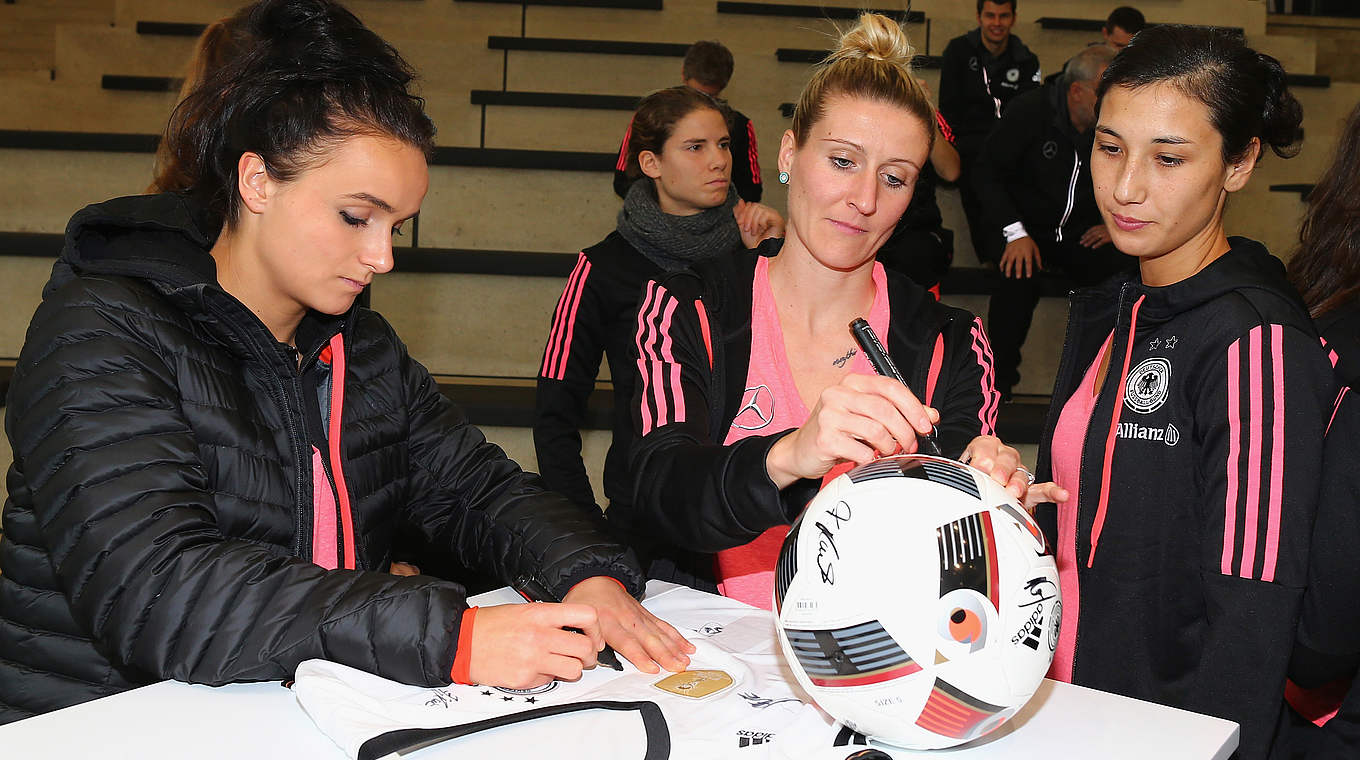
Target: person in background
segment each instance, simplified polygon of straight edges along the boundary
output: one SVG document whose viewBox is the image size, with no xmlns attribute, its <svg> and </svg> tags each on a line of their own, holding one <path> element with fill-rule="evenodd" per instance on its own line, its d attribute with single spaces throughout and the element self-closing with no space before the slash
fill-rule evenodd
<svg viewBox="0 0 1360 760">
<path fill-rule="evenodd" d="M 285 679 L 302 660 L 321 657 L 409 684 L 436 686 L 456 681 L 522 689 L 580 675 L 607 643 L 646 672 L 684 669 L 690 645 L 634 600 L 645 580 L 631 551 L 610 539 L 602 518 L 545 489 L 470 425 L 379 315 L 353 304 L 363 285 L 392 268 L 392 239 L 418 210 L 426 192 L 435 127 L 410 89 L 414 74 L 398 53 L 341 6 L 327 0 L 262 0 L 245 12 L 252 50 L 212 73 L 179 105 L 167 128 L 193 191 L 117 198 L 77 212 L 16 364 L 4 425 L 13 449 L 0 550 L 0 718 L 4 723 L 170 678 L 205 684 Z M 392 523 L 408 518 L 468 566 L 494 575 L 530 599 L 554 603 L 469 608 L 462 586 L 430 577 L 388 575 Z"/>
<path fill-rule="evenodd" d="M 537 381 L 534 439 L 539 469 L 549 487 L 592 511 L 599 508 L 581 456 L 581 432 L 603 358 L 607 361 L 613 385 L 613 436 L 604 467 L 604 496 L 610 504 L 626 500 L 632 488 L 626 461 L 632 436 L 631 402 L 635 369 L 631 353 L 638 301 L 646 281 L 700 262 L 755 247 L 765 237 L 783 237 L 783 219 L 770 207 L 739 200 L 729 181 L 733 162 L 725 106 L 697 89 L 677 85 L 645 96 L 633 118 L 626 171 L 640 179 L 632 183 L 615 231 L 581 253 L 556 307 Z"/>
<path fill-rule="evenodd" d="M 1360 314 L 1360 118 L 1360 105 L 1353 109 L 1339 137 L 1335 156 L 1308 198 L 1308 208 L 1300 232 L 1300 247 L 1288 263 L 1288 272 L 1313 317 L 1340 384 L 1328 423 L 1321 473 L 1321 491 L 1297 638 L 1289 670 L 1291 681 L 1304 689 L 1317 689 L 1316 697 L 1329 696 L 1322 686 L 1339 681 L 1344 699 L 1326 701 L 1320 715 L 1336 712 L 1319 730 L 1301 723 L 1290 730 L 1289 757 L 1334 760 L 1360 756 L 1360 607 L 1354 602 L 1360 595 L 1360 574 L 1354 548 L 1360 544 L 1360 479 L 1357 475 L 1357 444 L 1360 434 Z M 1312 706 L 1299 701 L 1300 691 L 1290 689 L 1291 703 L 1306 710 Z"/>
<path fill-rule="evenodd" d="M 731 180 L 738 196 L 748 202 L 755 203 L 761 201 L 763 188 L 760 171 L 756 136 L 753 124 L 744 114 L 727 106 L 732 161 Z M 734 69 L 734 59 L 731 51 L 718 41 L 699 41 L 692 44 L 686 53 L 682 66 L 682 84 L 718 99 L 731 80 Z M 638 178 L 629 172 L 630 138 L 633 129 L 631 124 L 621 143 L 614 174 L 614 188 L 618 197 L 626 199 L 630 184 Z"/>
<path fill-rule="evenodd" d="M 952 129 L 955 137 L 954 144 L 961 158 L 961 175 L 958 186 L 974 249 L 981 262 L 995 262 L 1000 255 L 1001 231 L 988 225 L 984 209 L 973 188 L 972 171 L 986 138 L 1016 96 L 1040 86 L 1042 77 L 1039 60 L 1011 30 L 1017 19 L 1017 0 L 977 0 L 978 27 L 950 41 L 942 54 L 939 100 L 939 109 Z"/>
<path fill-rule="evenodd" d="M 1117 53 L 1129 44 L 1133 37 L 1147 26 L 1144 16 L 1138 9 L 1128 6 L 1120 6 L 1113 10 L 1109 15 L 1102 29 L 1102 35 L 1104 43 Z"/>
<path fill-rule="evenodd" d="M 1002 230 L 1007 242 L 999 263 L 1000 276 L 989 302 L 988 326 L 995 352 L 998 390 L 1007 401 L 1019 379 L 1021 353 L 1041 291 L 1038 275 L 1041 270 L 1061 272 L 1079 286 L 1091 286 L 1136 263 L 1113 246 L 1092 190 L 1090 162 L 1098 82 L 1115 53 L 1104 45 L 1086 47 L 1069 62 L 1060 77 L 1016 98 L 987 140 L 974 168 L 974 189 L 986 209 L 990 227 Z"/>
<path fill-rule="evenodd" d="M 1016 452 L 992 436 L 998 400 L 991 383 L 990 349 L 980 321 L 966 311 L 941 305 L 922 288 L 879 264 L 874 256 L 895 227 L 930 156 L 936 124 L 930 100 L 909 68 L 913 52 L 900 26 L 882 15 L 865 13 L 805 86 L 779 150 L 780 181 L 788 184 L 787 238 L 766 240 L 755 252 L 714 259 L 649 283 L 637 314 L 632 498 L 626 509 L 610 507 L 611 522 L 660 545 L 664 563 L 652 562 L 648 573 L 676 570 L 690 582 L 767 609 L 771 606 L 775 560 L 787 528 L 826 478 L 885 454 L 918 451 L 921 436 L 939 427 L 938 444 L 946 456 L 961 457 L 1020 495 L 1029 483 Z M 876 375 L 847 328 L 858 316 L 869 321 L 908 383 Z"/>
<path fill-rule="evenodd" d="M 1200 27 L 1161 25 L 1143 30 L 1110 64 L 1100 81 L 1091 169 L 1095 198 L 1117 248 L 1138 260 L 1137 273 L 1072 295 L 1068 331 L 1040 451 L 1039 476 L 1064 488 L 1036 514 L 1054 542 L 1064 608 L 1051 678 L 1235 721 L 1241 728 L 1238 758 L 1267 758 L 1284 716 L 1285 677 L 1302 597 L 1321 470 L 1324 430 L 1335 398 L 1334 379 L 1306 309 L 1286 278 L 1283 265 L 1257 242 L 1225 233 L 1222 214 L 1229 195 L 1245 188 L 1266 148 L 1286 157 L 1296 153 L 1302 109 L 1289 91 L 1280 62 L 1247 48 L 1239 35 Z"/>
</svg>

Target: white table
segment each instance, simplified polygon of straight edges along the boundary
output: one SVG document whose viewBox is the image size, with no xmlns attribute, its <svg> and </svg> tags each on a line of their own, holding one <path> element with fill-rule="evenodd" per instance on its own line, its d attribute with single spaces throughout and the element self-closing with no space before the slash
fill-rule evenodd
<svg viewBox="0 0 1360 760">
<path fill-rule="evenodd" d="M 216 688 L 167 681 L 0 727 L 0 750 L 7 759 L 97 757 L 103 760 L 192 757 L 201 760 L 220 758 L 344 760 L 345 755 L 317 730 L 289 690 L 276 683 L 239 684 Z M 1184 758 L 1196 760 L 1225 760 L 1239 744 L 1236 723 L 1058 682 L 1046 681 L 1026 708 L 998 731 L 979 742 L 953 749 L 919 753 L 923 756 L 1017 760 L 1099 757 L 1111 760 L 1145 760 L 1149 758 Z M 461 740 L 412 755 L 412 760 L 488 756 Z M 519 602 L 519 596 L 506 589 L 474 597 L 474 605 Z M 479 745 L 493 744 L 494 737 L 478 739 Z"/>
</svg>

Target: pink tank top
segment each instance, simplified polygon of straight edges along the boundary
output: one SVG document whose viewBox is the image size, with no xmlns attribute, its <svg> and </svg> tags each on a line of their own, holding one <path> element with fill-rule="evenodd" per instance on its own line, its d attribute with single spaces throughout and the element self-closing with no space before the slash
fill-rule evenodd
<svg viewBox="0 0 1360 760">
<path fill-rule="evenodd" d="M 752 435 L 765 435 L 800 427 L 810 413 L 800 398 L 787 360 L 781 326 L 768 278 L 768 258 L 757 259 L 752 295 L 751 355 L 742 403 L 724 441 L 728 445 Z M 715 560 L 720 593 L 763 609 L 771 609 L 774 583 L 774 569 L 788 526 L 777 526 L 768 530 L 748 544 L 719 552 Z M 882 342 L 887 345 L 890 314 L 884 269 L 876 262 L 872 274 L 875 292 L 868 320 Z M 851 373 L 874 374 L 873 368 L 860 351 L 850 359 Z M 827 475 L 832 478 L 847 468 L 838 468 Z"/>
<path fill-rule="evenodd" d="M 1048 677 L 1071 683 L 1078 616 L 1080 605 L 1076 550 L 1079 481 L 1083 443 L 1095 405 L 1094 392 L 1101 358 L 1109 348 L 1112 334 L 1106 340 L 1076 390 L 1064 405 L 1054 431 L 1051 453 L 1053 481 L 1069 490 L 1069 501 L 1057 505 L 1058 541 L 1056 556 L 1062 599 L 1062 610 L 1059 639 Z"/>
</svg>

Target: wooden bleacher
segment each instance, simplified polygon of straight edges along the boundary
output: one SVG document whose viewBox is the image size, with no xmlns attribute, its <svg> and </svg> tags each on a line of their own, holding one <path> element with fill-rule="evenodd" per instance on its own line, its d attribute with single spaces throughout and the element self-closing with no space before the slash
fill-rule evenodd
<svg viewBox="0 0 1360 760">
<path fill-rule="evenodd" d="M 352 0 L 351 7 L 408 56 L 423 74 L 422 92 L 441 131 L 424 211 L 397 253 L 397 271 L 375 284 L 374 305 L 391 318 L 414 352 L 441 376 L 441 387 L 468 405 L 476 422 L 495 426 L 512 453 L 533 463 L 523 430 L 541 343 L 555 299 L 577 251 L 610 231 L 619 206 L 607 179 L 634 95 L 679 82 L 679 59 L 693 39 L 722 38 L 737 55 L 737 74 L 726 95 L 755 121 L 765 177 L 773 177 L 775 148 L 787 123 L 775 115 L 797 95 L 808 70 L 863 2 L 834 0 L 777 3 L 676 0 Z M 9 96 L 0 123 L 0 194 L 19 200 L 0 217 L 0 296 L 26 322 L 69 214 L 88 201 L 141 190 L 147 180 L 158 131 L 173 104 L 184 60 L 205 24 L 230 9 L 233 0 L 183 4 L 175 0 L 21 0 L 0 8 L 0 58 L 0 76 Z M 1239 26 L 1252 44 L 1284 60 L 1308 116 L 1305 152 L 1295 161 L 1264 160 L 1252 185 L 1228 204 L 1230 227 L 1287 251 L 1305 190 L 1325 164 L 1341 118 L 1360 95 L 1360 86 L 1316 74 L 1310 40 L 1266 34 L 1264 11 L 1246 0 L 1159 2 L 1157 20 Z M 1065 284 L 1051 282 L 1027 347 L 1021 400 L 1003 409 L 1003 433 L 1033 439 L 1062 334 Z M 1097 35 L 1100 22 L 1063 25 L 1074 16 L 1104 17 L 1105 4 L 1072 0 L 1027 0 L 1016 29 L 1051 71 Z M 928 78 L 950 38 L 975 26 L 972 4 L 953 0 L 915 0 L 907 29 L 920 51 L 919 66 Z M 985 313 L 988 274 L 976 267 L 952 190 L 939 194 L 947 226 L 957 231 L 958 267 L 945 282 L 946 300 Z M 0 327 L 0 356 L 17 356 L 23 325 Z M 767 180 L 766 201 L 782 208 L 785 191 Z"/>
</svg>

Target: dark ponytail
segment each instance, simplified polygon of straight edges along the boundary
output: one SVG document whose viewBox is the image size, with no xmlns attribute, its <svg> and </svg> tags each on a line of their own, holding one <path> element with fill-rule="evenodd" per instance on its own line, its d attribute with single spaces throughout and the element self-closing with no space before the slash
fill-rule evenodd
<svg viewBox="0 0 1360 760">
<path fill-rule="evenodd" d="M 1215 28 L 1165 24 L 1145 28 L 1116 56 L 1103 75 L 1097 92 L 1100 99 L 1114 87 L 1137 89 L 1167 81 L 1187 96 L 1204 104 L 1223 141 L 1223 158 L 1226 163 L 1237 163 L 1246 157 L 1254 137 L 1262 142 L 1262 154 L 1267 146 L 1284 159 L 1298 154 L 1303 107 L 1288 90 L 1284 69 L 1276 58 L 1249 49 L 1239 34 Z"/>
<path fill-rule="evenodd" d="M 1360 104 L 1350 114 L 1340 135 L 1332 161 L 1308 197 L 1308 208 L 1300 229 L 1300 247 L 1288 263 L 1288 275 L 1315 318 L 1360 297 Z"/>
<path fill-rule="evenodd" d="M 207 75 L 203 82 L 178 105 L 171 117 L 165 135 L 188 179 L 190 192 L 217 224 L 234 222 L 240 207 L 236 169 L 240 156 L 247 151 L 260 154 L 271 177 L 285 182 L 324 158 L 340 140 L 362 134 L 387 136 L 418 148 L 428 156 L 432 152 L 435 127 L 424 111 L 424 100 L 408 90 L 416 74 L 393 47 L 365 27 L 353 14 L 330 0 L 262 0 L 245 11 L 243 32 L 254 46 Z"/>
</svg>

